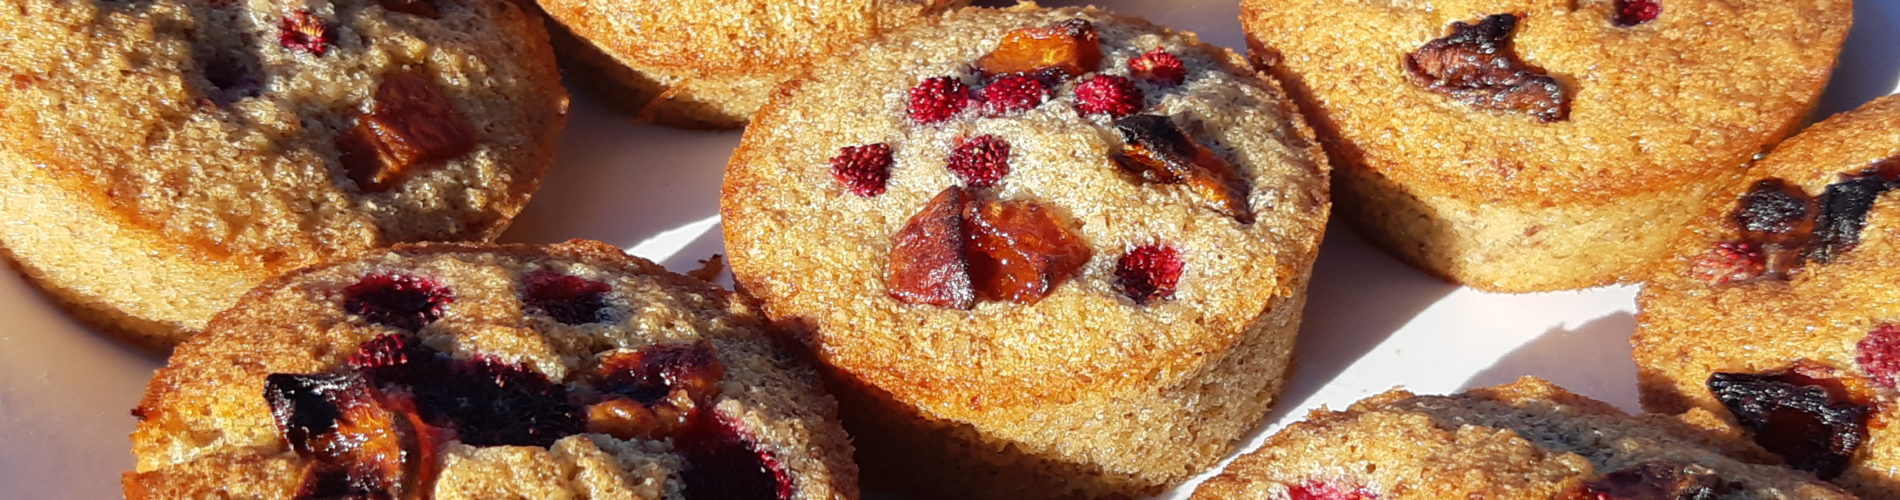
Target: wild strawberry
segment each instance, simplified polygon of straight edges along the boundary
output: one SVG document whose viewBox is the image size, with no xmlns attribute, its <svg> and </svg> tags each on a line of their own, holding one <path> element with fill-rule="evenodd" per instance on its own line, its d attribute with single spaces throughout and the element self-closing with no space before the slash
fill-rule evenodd
<svg viewBox="0 0 1900 500">
<path fill-rule="evenodd" d="M 1856 345 L 1860 353 L 1857 360 L 1861 368 L 1880 384 L 1890 388 L 1895 388 L 1897 384 L 1896 378 L 1900 375 L 1900 324 L 1883 324 L 1873 330 Z"/>
<path fill-rule="evenodd" d="M 886 144 L 878 143 L 860 146 L 848 146 L 841 149 L 838 155 L 830 159 L 831 172 L 835 179 L 853 193 L 862 197 L 873 197 L 885 192 L 892 160 L 892 151 Z"/>
<path fill-rule="evenodd" d="M 286 48 L 302 50 L 316 56 L 322 56 L 335 41 L 336 35 L 325 24 L 322 19 L 307 10 L 299 10 L 281 19 L 279 37 L 280 45 Z"/>
<path fill-rule="evenodd" d="M 993 135 L 985 135 L 959 141 L 950 154 L 947 160 L 947 168 L 951 171 L 966 185 L 972 187 L 982 187 L 992 185 L 1008 174 L 1010 169 L 1009 160 L 1012 146 L 1006 141 Z"/>
<path fill-rule="evenodd" d="M 565 324 L 575 325 L 605 321 L 610 318 L 606 295 L 611 291 L 611 286 L 605 283 L 547 270 L 541 270 L 530 274 L 525 280 L 527 289 L 522 298 L 529 310 L 538 312 Z"/>
<path fill-rule="evenodd" d="M 1045 101 L 1049 93 L 1048 88 L 1039 79 L 1021 75 L 1002 77 L 984 88 L 983 95 L 989 113 L 999 115 L 1033 109 Z"/>
<path fill-rule="evenodd" d="M 1659 17 L 1661 10 L 1661 0 L 1616 0 L 1615 4 L 1616 12 L 1615 24 L 1619 26 L 1626 27 L 1638 25 L 1652 21 Z"/>
<path fill-rule="evenodd" d="M 909 91 L 908 113 L 911 120 L 920 124 L 929 124 L 945 121 L 960 113 L 969 103 L 971 99 L 969 87 L 956 78 L 948 76 L 940 76 L 927 79 L 920 83 Z"/>
<path fill-rule="evenodd" d="M 1692 276 L 1711 285 L 1720 285 L 1736 281 L 1748 280 L 1762 275 L 1766 270 L 1765 256 L 1760 247 L 1754 243 L 1744 242 L 1725 242 L 1717 245 L 1695 261 L 1691 270 Z"/>
<path fill-rule="evenodd" d="M 1180 252 L 1173 247 L 1160 245 L 1145 245 L 1131 250 L 1119 259 L 1115 272 L 1116 286 L 1123 294 L 1142 306 L 1156 301 L 1172 299 L 1184 268 L 1184 263 Z"/>
<path fill-rule="evenodd" d="M 1145 98 L 1141 90 L 1126 78 L 1112 75 L 1097 75 L 1077 85 L 1075 92 L 1079 108 L 1086 114 L 1105 114 L 1117 118 L 1133 114 L 1140 110 L 1143 106 Z"/>
<path fill-rule="evenodd" d="M 1128 66 L 1132 74 L 1155 84 L 1168 86 L 1177 85 L 1185 81 L 1186 71 L 1183 63 L 1179 58 L 1160 47 L 1156 47 L 1148 52 L 1129 61 Z"/>
<path fill-rule="evenodd" d="M 1290 488 L 1290 500 L 1374 500 L 1379 496 L 1361 488 L 1345 489 L 1331 483 L 1314 480 L 1310 480 Z"/>
<path fill-rule="evenodd" d="M 356 283 L 344 288 L 345 310 L 370 322 L 412 331 L 418 330 L 423 326 L 440 318 L 445 305 L 453 302 L 453 296 L 449 290 L 436 281 L 402 273 L 386 273 L 366 276 Z"/>
</svg>

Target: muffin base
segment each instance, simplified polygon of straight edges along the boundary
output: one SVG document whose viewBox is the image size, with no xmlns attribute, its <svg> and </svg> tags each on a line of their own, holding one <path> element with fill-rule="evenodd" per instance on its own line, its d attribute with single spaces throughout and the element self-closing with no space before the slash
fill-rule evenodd
<svg viewBox="0 0 1900 500">
<path fill-rule="evenodd" d="M 566 72 L 566 76 L 618 110 L 638 116 L 641 120 L 668 126 L 691 129 L 718 130 L 741 128 L 748 122 L 752 113 L 765 103 L 776 83 L 790 75 L 778 74 L 756 76 L 752 78 L 688 78 L 668 83 L 634 70 L 593 44 L 577 36 L 557 22 L 549 21 L 550 32 L 557 54 L 563 65 L 582 69 Z"/>
</svg>

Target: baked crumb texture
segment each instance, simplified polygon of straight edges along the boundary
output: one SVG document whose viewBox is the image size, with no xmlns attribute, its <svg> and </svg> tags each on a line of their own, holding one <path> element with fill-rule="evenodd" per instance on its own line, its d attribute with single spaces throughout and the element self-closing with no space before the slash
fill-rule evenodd
<svg viewBox="0 0 1900 500">
<path fill-rule="evenodd" d="M 1625 19 L 1622 0 L 1451 0 L 1424 2 L 1373 0 L 1245 0 L 1242 19 L 1256 66 L 1282 80 L 1313 124 L 1339 173 L 1335 178 L 1341 215 L 1368 239 L 1417 267 L 1448 280 L 1491 291 L 1523 292 L 1571 289 L 1643 280 L 1668 245 L 1670 235 L 1696 212 L 1711 191 L 1736 181 L 1753 156 L 1791 133 L 1805 119 L 1829 78 L 1852 19 L 1850 0 L 1661 0 L 1657 17 Z M 1511 71 L 1466 71 L 1438 80 L 1414 68 L 1433 68 L 1426 45 L 1503 26 L 1497 16 L 1510 16 L 1510 28 L 1489 47 L 1509 56 Z M 1563 107 L 1545 109 L 1550 84 L 1559 89 Z"/>
<path fill-rule="evenodd" d="M 781 88 L 753 122 L 727 170 L 721 209 L 731 262 L 741 289 L 760 298 L 774 323 L 811 345 L 844 409 L 869 478 L 880 486 L 927 498 L 1114 498 L 1156 493 L 1210 467 L 1260 422 L 1283 383 L 1313 258 L 1328 214 L 1327 168 L 1310 132 L 1278 88 L 1257 78 L 1238 55 L 1144 21 L 1091 9 L 1044 9 L 1028 4 L 1006 9 L 968 8 L 886 34 L 876 42 L 814 64 L 814 72 Z M 1030 251 L 1033 272 L 1011 275 L 1003 294 L 988 288 L 977 255 L 1001 248 Z M 957 231 L 960 217 L 973 244 L 941 234 Z"/>
</svg>

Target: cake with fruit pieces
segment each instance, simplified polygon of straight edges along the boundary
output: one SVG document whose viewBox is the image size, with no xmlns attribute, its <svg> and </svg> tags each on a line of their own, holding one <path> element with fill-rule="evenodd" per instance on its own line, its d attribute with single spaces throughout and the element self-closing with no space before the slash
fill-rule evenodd
<svg viewBox="0 0 1900 500">
<path fill-rule="evenodd" d="M 1748 172 L 1748 178 L 1719 193 L 1707 210 L 1678 234 L 1674 255 L 1639 296 L 1638 330 L 1632 340 L 1645 407 L 1655 411 L 1704 410 L 1725 416 L 1755 442 L 1791 465 L 1839 483 L 1868 498 L 1900 497 L 1900 435 L 1888 429 L 1900 374 L 1900 245 L 1900 96 L 1890 96 L 1826 120 L 1784 143 Z"/>
<path fill-rule="evenodd" d="M 1577 395 L 1542 380 L 1526 376 L 1511 384 L 1477 389 L 1451 396 L 1418 396 L 1398 389 L 1360 401 L 1345 411 L 1317 411 L 1268 439 L 1259 450 L 1236 460 L 1225 472 L 1200 486 L 1193 499 L 1272 500 L 1431 500 L 1458 498 L 1505 500 L 1848 500 L 1856 497 L 1802 472 L 1737 460 L 1725 454 L 1736 447 L 1718 434 L 1660 414 L 1632 417 L 1607 404 Z"/>
<path fill-rule="evenodd" d="M 1753 157 L 1802 125 L 1829 79 L 1852 20 L 1852 0 L 1443 0 L 1424 2 L 1377 0 L 1245 0 L 1242 17 L 1256 64 L 1282 80 L 1315 127 L 1334 163 L 1341 216 L 1371 241 L 1418 268 L 1449 280 L 1489 291 L 1530 292 L 1580 288 L 1645 280 L 1650 263 L 1665 255 L 1671 234 L 1692 216 L 1712 190 L 1736 180 Z"/>
<path fill-rule="evenodd" d="M 123 476 L 128 499 L 195 498 L 393 498 L 856 499 L 858 475 L 832 399 L 820 390 L 816 372 L 769 334 L 751 304 L 710 284 L 672 273 L 602 243 L 577 241 L 551 246 L 416 245 L 372 252 L 354 259 L 294 272 L 261 286 L 176 350 L 133 413 L 140 420 L 132 440 L 138 470 Z"/>
<path fill-rule="evenodd" d="M 970 0 L 537 0 L 559 28 L 555 38 L 564 59 L 587 71 L 570 72 L 614 104 L 662 124 L 695 128 L 738 128 L 766 103 L 775 87 L 807 70 L 811 62 L 898 27 L 967 4 Z"/>
<path fill-rule="evenodd" d="M 203 327 L 211 316 L 234 303 L 244 291 L 279 273 L 375 247 L 411 241 L 486 240 L 499 234 L 527 201 L 551 162 L 568 103 L 540 17 L 505 0 L 392 0 L 348 2 L 161 0 L 19 0 L 0 13 L 0 155 L 0 243 L 20 270 L 83 319 L 147 345 L 170 346 Z"/>
<path fill-rule="evenodd" d="M 1235 54 L 1141 20 L 1091 9 L 961 9 L 816 64 L 813 73 L 784 87 L 751 124 L 727 171 L 721 205 L 731 263 L 741 290 L 759 297 L 773 322 L 810 344 L 837 392 L 870 480 L 915 496 L 948 498 L 1124 497 L 1157 492 L 1212 466 L 1264 418 L 1288 366 L 1309 273 L 1328 213 L 1327 170 L 1309 132 L 1279 89 L 1258 79 Z"/>
</svg>

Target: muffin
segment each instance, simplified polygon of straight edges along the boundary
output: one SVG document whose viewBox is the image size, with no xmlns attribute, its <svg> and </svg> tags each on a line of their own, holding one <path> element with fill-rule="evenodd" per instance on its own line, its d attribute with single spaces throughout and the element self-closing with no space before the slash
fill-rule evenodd
<svg viewBox="0 0 1900 500">
<path fill-rule="evenodd" d="M 1398 389 L 1368 398 L 1341 412 L 1317 411 L 1268 439 L 1261 449 L 1237 460 L 1223 474 L 1201 485 L 1193 499 L 1383 500 L 1473 498 L 1504 500 L 1771 499 L 1852 499 L 1856 497 L 1811 476 L 1784 468 L 1743 462 L 1725 455 L 1723 440 L 1685 422 L 1656 415 L 1632 417 L 1607 404 L 1577 395 L 1539 379 L 1527 376 L 1513 383 L 1449 396 L 1417 396 Z"/>
<path fill-rule="evenodd" d="M 1490 291 L 1525 292 L 1570 289 L 1642 280 L 1649 263 L 1663 256 L 1672 233 L 1690 218 L 1712 190 L 1736 180 L 1752 157 L 1802 124 L 1829 78 L 1851 22 L 1851 0 L 1449 0 L 1426 2 L 1359 0 L 1245 0 L 1242 18 L 1257 66 L 1280 78 L 1313 123 L 1338 170 L 1341 216 L 1372 241 L 1406 262 L 1445 279 Z"/>
<path fill-rule="evenodd" d="M 1790 465 L 1833 480 L 1868 498 L 1900 497 L 1900 434 L 1885 424 L 1894 417 L 1896 374 L 1900 372 L 1900 220 L 1900 167 L 1900 97 L 1890 96 L 1817 124 L 1781 145 L 1746 174 L 1748 178 L 1719 192 L 1704 212 L 1675 236 L 1674 253 L 1639 296 L 1638 330 L 1632 340 L 1645 408 L 1666 413 L 1705 409 L 1733 421 L 1762 447 L 1783 457 Z"/>
<path fill-rule="evenodd" d="M 741 290 L 759 297 L 771 321 L 810 344 L 840 401 L 871 481 L 924 498 L 1124 497 L 1156 492 L 1211 466 L 1260 422 L 1283 383 L 1313 258 L 1328 214 L 1327 169 L 1308 130 L 1280 89 L 1255 77 L 1235 54 L 1141 20 L 1092 9 L 1046 9 L 1027 4 L 1004 9 L 964 8 L 816 64 L 810 74 L 784 86 L 749 127 L 725 174 L 721 207 L 730 261 Z"/>
<path fill-rule="evenodd" d="M 586 70 L 569 74 L 598 90 L 609 102 L 662 124 L 695 128 L 739 128 L 765 103 L 776 86 L 804 72 L 813 61 L 910 22 L 967 4 L 967 0 L 541 0 L 539 4 L 558 25 L 556 41 L 564 58 Z"/>
<path fill-rule="evenodd" d="M 166 0 L 22 0 L 0 11 L 0 117 L 0 244 L 24 274 L 83 319 L 149 346 L 170 346 L 196 331 L 248 289 L 284 271 L 391 243 L 432 240 L 487 240 L 499 233 L 528 200 L 548 166 L 565 120 L 567 101 L 540 19 L 505 0 L 392 0 L 353 2 Z"/>
<path fill-rule="evenodd" d="M 601 243 L 577 240 L 554 246 L 407 245 L 285 275 L 253 291 L 174 352 L 133 413 L 140 420 L 132 438 L 138 471 L 124 475 L 126 498 L 433 498 L 846 499 L 858 497 L 850 443 L 837 421 L 835 402 L 819 390 L 816 372 L 767 334 L 753 307 L 715 286 L 672 273 Z"/>
</svg>

